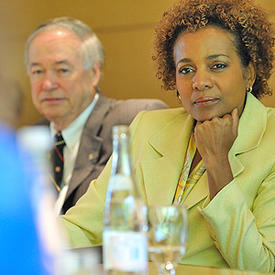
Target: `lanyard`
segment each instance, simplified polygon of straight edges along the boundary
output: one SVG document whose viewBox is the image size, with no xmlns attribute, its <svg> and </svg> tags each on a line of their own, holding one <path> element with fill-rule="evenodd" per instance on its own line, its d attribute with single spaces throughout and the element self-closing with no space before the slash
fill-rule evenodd
<svg viewBox="0 0 275 275">
<path fill-rule="evenodd" d="M 190 172 L 191 165 L 195 155 L 196 150 L 196 146 L 193 133 L 191 135 L 189 140 L 188 147 L 186 153 L 183 167 L 182 171 L 177 187 L 174 198 L 174 204 L 182 204 L 194 186 L 198 181 L 204 172 L 205 171 L 205 167 L 202 160 L 198 163 L 191 173 Z"/>
</svg>

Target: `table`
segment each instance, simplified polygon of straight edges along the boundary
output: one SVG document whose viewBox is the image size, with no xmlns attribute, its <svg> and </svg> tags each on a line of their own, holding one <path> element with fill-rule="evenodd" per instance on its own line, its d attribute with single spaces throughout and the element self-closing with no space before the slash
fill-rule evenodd
<svg viewBox="0 0 275 275">
<path fill-rule="evenodd" d="M 176 269 L 176 275 L 253 275 L 274 274 L 272 273 L 263 273 L 257 272 L 241 271 L 229 269 L 221 269 L 208 267 L 198 266 L 183 265 L 179 265 Z M 75 275 L 105 275 L 108 273 L 104 272 L 103 266 L 104 265 L 100 264 L 98 265 L 93 267 L 92 271 L 89 272 L 84 270 L 78 273 L 75 273 Z M 157 275 L 158 273 L 155 264 L 150 262 L 149 265 L 149 270 L 148 275 Z"/>
<path fill-rule="evenodd" d="M 202 275 L 255 275 L 272 274 L 270 273 L 251 272 L 245 271 L 241 271 L 229 269 L 222 269 L 199 266 L 181 265 L 179 265 L 176 270 L 176 275 Z M 150 275 L 157 274 L 157 269 L 156 269 L 150 265 L 149 273 Z"/>
<path fill-rule="evenodd" d="M 241 271 L 229 269 L 220 269 L 207 267 L 197 266 L 183 265 L 179 265 L 176 269 L 176 275 L 254 275 L 273 274 L 271 273 L 250 272 L 248 271 Z M 154 264 L 150 262 L 149 265 L 149 271 L 148 275 L 157 275 L 157 269 Z M 103 264 L 98 266 L 97 274 L 94 275 L 105 275 L 103 268 Z"/>
<path fill-rule="evenodd" d="M 63 263 L 68 269 L 62 274 L 71 275 L 106 275 L 106 272 L 104 272 L 102 261 L 102 247 L 95 247 L 93 248 L 86 248 L 69 250 L 71 256 Z M 229 269 L 222 269 L 200 266 L 182 265 L 178 265 L 176 269 L 176 275 L 253 275 L 274 274 L 272 273 L 263 273 L 257 272 L 241 271 Z M 149 262 L 149 269 L 148 275 L 158 275 L 157 269 L 154 263 Z"/>
</svg>

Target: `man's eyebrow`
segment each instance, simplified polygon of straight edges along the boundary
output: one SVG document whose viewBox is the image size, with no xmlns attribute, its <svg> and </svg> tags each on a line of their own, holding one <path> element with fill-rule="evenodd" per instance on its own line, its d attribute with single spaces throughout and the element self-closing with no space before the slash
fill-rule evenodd
<svg viewBox="0 0 275 275">
<path fill-rule="evenodd" d="M 60 65 L 64 64 L 69 65 L 69 62 L 66 60 L 61 60 L 54 63 L 57 65 L 59 65 L 62 64 Z M 33 62 L 29 65 L 32 66 L 41 66 L 41 63 L 37 62 Z"/>
<path fill-rule="evenodd" d="M 40 66 L 40 63 L 36 62 L 33 62 L 29 65 L 32 66 Z"/>
<path fill-rule="evenodd" d="M 66 60 L 60 60 L 54 63 L 57 65 L 61 65 L 64 64 L 69 65 L 69 62 Z"/>
</svg>

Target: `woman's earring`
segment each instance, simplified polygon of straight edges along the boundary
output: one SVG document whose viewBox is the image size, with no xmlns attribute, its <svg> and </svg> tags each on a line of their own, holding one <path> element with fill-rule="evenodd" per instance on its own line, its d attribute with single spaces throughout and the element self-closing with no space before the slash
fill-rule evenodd
<svg viewBox="0 0 275 275">
<path fill-rule="evenodd" d="M 246 90 L 247 93 L 251 93 L 252 91 L 252 86 L 251 86 L 247 89 Z"/>
<path fill-rule="evenodd" d="M 177 97 L 181 100 L 181 97 L 178 91 L 176 93 Z"/>
</svg>

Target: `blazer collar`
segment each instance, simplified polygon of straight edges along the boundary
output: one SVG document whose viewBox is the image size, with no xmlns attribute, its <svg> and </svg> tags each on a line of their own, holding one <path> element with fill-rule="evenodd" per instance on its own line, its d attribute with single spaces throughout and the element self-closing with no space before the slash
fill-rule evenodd
<svg viewBox="0 0 275 275">
<path fill-rule="evenodd" d="M 241 173 L 244 169 L 244 167 L 240 160 L 239 161 L 238 155 L 252 150 L 256 148 L 260 143 L 266 128 L 267 118 L 267 112 L 265 106 L 251 94 L 247 93 L 246 104 L 239 122 L 238 135 L 229 153 L 229 160 L 234 178 Z"/>
<path fill-rule="evenodd" d="M 148 199 L 153 204 L 171 204 L 173 200 L 177 186 L 179 178 L 181 174 L 188 143 L 190 136 L 193 130 L 194 121 L 190 115 L 182 111 L 177 116 L 155 135 L 149 140 L 149 144 L 160 154 L 160 158 L 153 159 L 152 161 L 147 161 L 142 164 L 145 187 Z M 189 208 L 206 197 L 208 194 L 208 186 L 207 175 L 205 172 L 192 190 L 190 194 L 184 202 L 187 208 Z"/>
<path fill-rule="evenodd" d="M 148 144 L 160 156 L 141 162 L 141 167 L 144 179 L 147 198 L 153 204 L 171 204 L 173 199 L 177 184 L 181 171 L 184 159 L 185 153 L 189 138 L 191 134 L 193 126 L 193 119 L 181 108 L 173 119 L 168 122 L 164 127 L 149 139 Z"/>
<path fill-rule="evenodd" d="M 98 159 L 103 140 L 98 134 L 100 130 L 106 114 L 109 110 L 111 100 L 105 97 L 99 92 L 99 97 L 97 102 L 93 110 L 84 127 L 81 137 L 79 149 L 75 163 L 73 172 L 72 177 L 69 183 L 68 191 L 66 195 L 66 200 L 70 195 L 81 183 L 89 174 L 93 170 L 96 163 Z"/>
<path fill-rule="evenodd" d="M 149 140 L 149 144 L 159 155 L 159 157 L 141 163 L 142 172 L 143 174 L 148 201 L 153 204 L 171 204 L 173 199 L 178 182 L 181 173 L 189 138 L 193 129 L 193 119 L 182 109 L 177 115 Z M 229 153 L 229 160 L 234 178 L 244 170 L 244 166 L 238 158 L 238 155 L 253 149 L 258 146 L 263 135 L 266 125 L 266 118 L 267 116 L 265 107 L 252 95 L 248 94 L 245 108 L 239 122 L 238 135 Z M 207 174 L 205 172 L 192 190 L 184 203 L 188 209 L 209 195 Z"/>
</svg>

